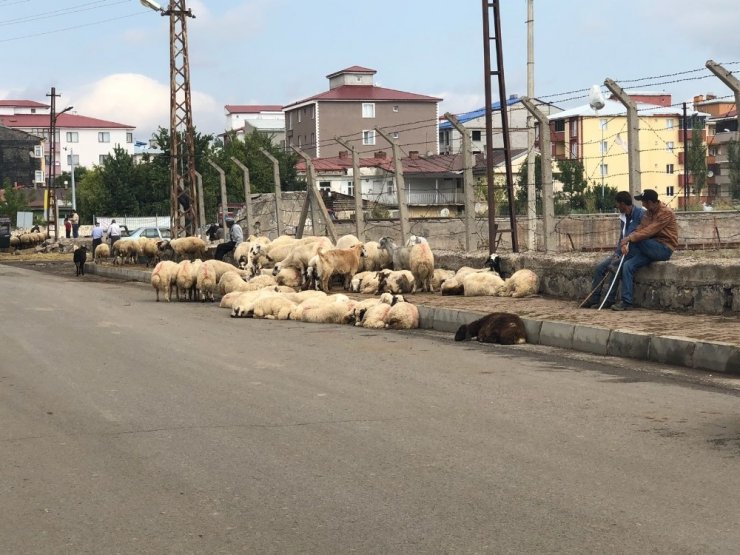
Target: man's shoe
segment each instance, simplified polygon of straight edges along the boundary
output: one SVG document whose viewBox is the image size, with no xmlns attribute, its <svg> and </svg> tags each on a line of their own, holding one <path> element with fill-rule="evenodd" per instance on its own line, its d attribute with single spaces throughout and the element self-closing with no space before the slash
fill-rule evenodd
<svg viewBox="0 0 740 555">
<path fill-rule="evenodd" d="M 600 302 L 601 301 L 595 300 L 590 300 L 583 304 L 582 308 L 586 309 L 597 308 Z"/>
<path fill-rule="evenodd" d="M 615 311 L 623 311 L 632 310 L 632 305 L 621 301 L 611 306 L 611 309 Z"/>
<path fill-rule="evenodd" d="M 614 304 L 614 302 L 606 301 L 608 302 L 605 302 L 603 307 L 600 308 L 604 309 L 607 309 L 613 306 Z M 599 309 L 600 307 L 600 303 L 596 303 L 595 305 L 590 308 Z"/>
</svg>

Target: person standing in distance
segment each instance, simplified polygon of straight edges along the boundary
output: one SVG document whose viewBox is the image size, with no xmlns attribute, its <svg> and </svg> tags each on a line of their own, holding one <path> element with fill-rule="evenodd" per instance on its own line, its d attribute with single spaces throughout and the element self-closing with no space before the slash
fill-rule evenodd
<svg viewBox="0 0 740 555">
<path fill-rule="evenodd" d="M 640 225 L 620 241 L 621 251 L 626 256 L 622 270 L 622 284 L 621 301 L 610 308 L 614 310 L 621 311 L 633 309 L 633 299 L 634 275 L 639 268 L 649 265 L 652 261 L 665 261 L 671 258 L 673 251 L 678 247 L 678 229 L 675 215 L 669 207 L 659 201 L 657 191 L 650 189 L 645 189 L 642 194 L 634 196 L 635 200 L 642 201 L 647 212 L 643 217 Z"/>
<path fill-rule="evenodd" d="M 217 260 L 222 260 L 226 254 L 236 248 L 244 240 L 241 226 L 236 224 L 233 218 L 227 217 L 225 221 L 229 232 L 229 241 L 222 243 L 217 246 L 214 258 Z"/>
<path fill-rule="evenodd" d="M 94 257 L 95 251 L 98 245 L 102 243 L 104 232 L 100 224 L 100 222 L 96 221 L 92 231 L 92 252 Z"/>
<path fill-rule="evenodd" d="M 115 219 L 112 219 L 111 223 L 108 229 L 108 233 L 110 242 L 111 249 L 117 240 L 121 239 L 121 230 L 119 224 L 117 224 Z"/>
<path fill-rule="evenodd" d="M 72 234 L 73 238 L 78 238 L 79 232 L 79 216 L 77 212 L 73 210 L 72 214 L 70 219 L 72 224 Z"/>
</svg>

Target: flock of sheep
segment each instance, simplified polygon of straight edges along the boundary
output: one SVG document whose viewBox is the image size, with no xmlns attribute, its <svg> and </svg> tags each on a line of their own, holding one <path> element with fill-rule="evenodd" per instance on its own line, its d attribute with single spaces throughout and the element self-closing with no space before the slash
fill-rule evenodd
<svg viewBox="0 0 740 555">
<path fill-rule="evenodd" d="M 498 257 L 493 254 L 483 269 L 464 267 L 456 272 L 434 268 L 434 254 L 425 238 L 412 236 L 406 245 L 399 246 L 389 237 L 363 243 L 353 235 L 344 235 L 333 245 L 327 237 L 308 237 L 300 239 L 283 235 L 271 241 L 267 238 L 252 236 L 235 249 L 233 257 L 237 265 L 215 260 L 202 260 L 207 244 L 195 237 L 156 242 L 151 257 L 155 259 L 166 251 L 172 260 L 161 260 L 152 271 L 151 280 L 158 302 L 161 296 L 169 302 L 174 292 L 178 300 L 214 301 L 220 296 L 220 307 L 231 309 L 231 316 L 303 321 L 307 322 L 352 324 L 369 328 L 410 329 L 419 327 L 419 313 L 417 307 L 406 299 L 418 290 L 445 294 L 519 296 L 537 294 L 539 278 L 529 270 L 520 270 L 505 281 L 499 274 Z M 139 256 L 147 256 L 147 238 L 136 241 L 117 242 L 115 255 L 123 261 Z M 356 293 L 372 294 L 372 298 L 356 301 L 343 294 L 331 294 L 332 284 L 340 278 L 345 290 Z"/>
<path fill-rule="evenodd" d="M 18 232 L 10 236 L 10 246 L 15 249 L 25 249 L 33 247 L 44 242 L 47 238 L 47 234 L 43 232 Z"/>
</svg>

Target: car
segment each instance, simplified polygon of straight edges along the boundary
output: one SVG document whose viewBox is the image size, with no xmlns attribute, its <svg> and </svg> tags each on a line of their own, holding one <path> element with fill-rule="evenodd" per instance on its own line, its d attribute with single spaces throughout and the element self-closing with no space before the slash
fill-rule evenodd
<svg viewBox="0 0 740 555">
<path fill-rule="evenodd" d="M 156 239 L 158 240 L 171 239 L 171 230 L 167 228 L 162 228 L 154 226 L 144 226 L 138 228 L 125 237 L 121 237 L 121 240 L 135 240 L 141 237 Z"/>
</svg>

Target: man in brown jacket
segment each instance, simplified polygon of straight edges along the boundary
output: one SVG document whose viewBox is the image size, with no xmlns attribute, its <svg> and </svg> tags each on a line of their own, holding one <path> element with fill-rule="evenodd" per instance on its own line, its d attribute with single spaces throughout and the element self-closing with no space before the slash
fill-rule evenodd
<svg viewBox="0 0 740 555">
<path fill-rule="evenodd" d="M 636 195 L 634 199 L 642 202 L 648 213 L 643 216 L 640 226 L 622 239 L 621 244 L 622 254 L 626 256 L 622 267 L 621 300 L 610 308 L 619 311 L 632 309 L 634 282 L 634 274 L 640 268 L 649 264 L 654 261 L 667 261 L 678 246 L 678 231 L 675 216 L 671 209 L 659 201 L 657 192 L 651 189 L 645 189 L 641 195 Z"/>
</svg>

